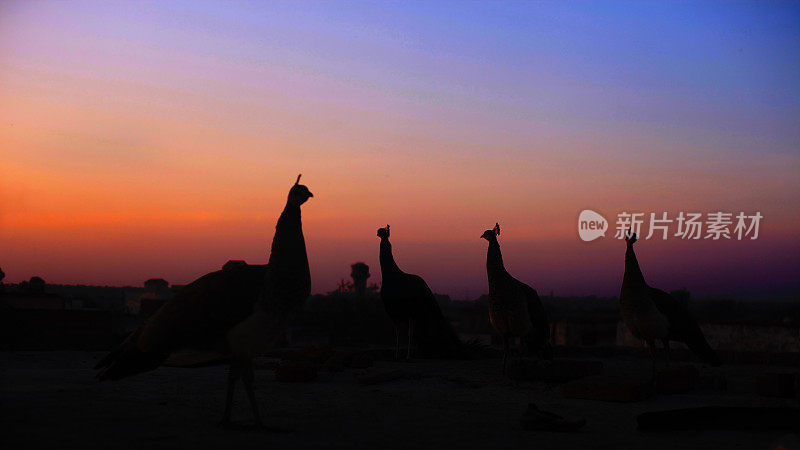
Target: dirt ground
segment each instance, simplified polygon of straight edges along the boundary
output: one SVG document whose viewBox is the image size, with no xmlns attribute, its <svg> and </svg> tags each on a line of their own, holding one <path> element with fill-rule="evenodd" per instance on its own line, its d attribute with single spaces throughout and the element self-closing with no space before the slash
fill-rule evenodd
<svg viewBox="0 0 800 450">
<path fill-rule="evenodd" d="M 499 360 L 459 361 L 422 360 L 410 362 L 377 361 L 374 368 L 331 373 L 321 372 L 318 380 L 305 383 L 276 383 L 269 358 L 259 359 L 255 385 L 266 423 L 289 430 L 281 433 L 246 429 L 223 429 L 217 426 L 222 412 L 225 390 L 225 367 L 190 368 L 165 368 L 117 382 L 96 383 L 91 368 L 101 354 L 90 352 L 4 352 L 0 354 L 2 388 L 2 439 L 4 448 L 148 448 L 442 448 L 547 448 L 750 449 L 798 448 L 800 436 L 777 432 L 637 432 L 635 416 L 644 411 L 707 405 L 752 406 L 797 406 L 796 400 L 763 398 L 754 394 L 753 374 L 763 371 L 798 370 L 794 368 L 743 366 L 703 367 L 700 372 L 725 374 L 729 387 L 727 393 L 703 392 L 667 396 L 661 395 L 635 404 L 563 399 L 556 384 L 516 383 L 501 378 Z M 519 419 L 529 402 L 562 415 L 586 417 L 587 425 L 577 433 L 532 432 L 521 429 Z M 618 357 L 604 360 L 605 373 L 649 377 L 648 360 Z M 367 386 L 356 383 L 355 377 L 366 372 L 400 367 L 408 375 L 402 379 Z M 233 418 L 243 423 L 251 419 L 242 387 L 238 386 Z"/>
</svg>

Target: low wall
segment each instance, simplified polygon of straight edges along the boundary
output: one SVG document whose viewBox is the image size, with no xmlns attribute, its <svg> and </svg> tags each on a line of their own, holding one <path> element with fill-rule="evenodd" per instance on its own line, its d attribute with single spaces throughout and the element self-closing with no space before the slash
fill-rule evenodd
<svg viewBox="0 0 800 450">
<path fill-rule="evenodd" d="M 115 318 L 113 312 L 101 310 L 64 310 L 4 309 L 0 321 L 0 347 L 4 350 L 104 350 L 109 348 L 120 338 L 115 331 Z"/>
</svg>

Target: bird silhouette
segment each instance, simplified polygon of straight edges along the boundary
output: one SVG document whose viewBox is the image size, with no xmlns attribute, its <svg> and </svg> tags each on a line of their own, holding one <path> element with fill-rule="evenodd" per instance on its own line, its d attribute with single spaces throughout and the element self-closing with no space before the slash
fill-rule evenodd
<svg viewBox="0 0 800 450">
<path fill-rule="evenodd" d="M 235 382 L 239 379 L 243 381 L 256 425 L 263 426 L 253 388 L 254 373 L 252 359 L 270 348 L 284 335 L 289 314 L 302 305 L 310 293 L 310 273 L 302 228 L 300 206 L 313 196 L 306 186 L 299 184 L 299 177 L 288 193 L 286 204 L 278 220 L 267 265 L 230 264 L 223 270 L 210 273 L 187 285 L 165 304 L 145 323 L 136 330 L 118 347 L 101 360 L 95 368 L 100 370 L 97 376 L 99 380 L 115 380 L 157 368 L 171 353 L 183 349 L 213 350 L 227 357 L 230 362 L 226 401 L 222 424 L 229 426 Z"/>
<path fill-rule="evenodd" d="M 648 286 L 644 279 L 633 248 L 634 243 L 637 242 L 637 235 L 629 231 L 625 236 L 626 243 L 625 268 L 620 297 L 620 310 L 623 321 L 630 332 L 638 338 L 645 340 L 652 356 L 652 379 L 655 380 L 656 364 L 655 341 L 659 340 L 663 343 L 666 362 L 669 365 L 669 341 L 684 342 L 698 357 L 712 365 L 719 365 L 720 361 L 706 340 L 697 322 L 693 319 L 684 305 L 669 294 L 661 290 Z"/>
<path fill-rule="evenodd" d="M 448 358 L 469 358 L 478 354 L 482 348 L 476 343 L 463 343 L 443 313 L 433 293 L 425 281 L 420 276 L 402 272 L 395 262 L 390 241 L 390 228 L 388 224 L 385 228 L 378 229 L 377 235 L 380 239 L 380 259 L 382 278 L 382 284 L 380 293 L 385 309 L 395 326 L 396 337 L 395 358 L 400 358 L 400 344 L 403 327 L 408 327 L 408 349 L 406 358 L 410 359 L 415 352 L 418 356 Z"/>
<path fill-rule="evenodd" d="M 541 358 L 552 359 L 552 348 L 550 344 L 550 332 L 547 317 L 537 293 L 533 288 L 511 276 L 505 268 L 498 240 L 500 233 L 500 227 L 497 223 L 493 229 L 485 231 L 481 237 L 489 242 L 486 264 L 489 288 L 489 312 L 491 323 L 502 337 L 504 350 L 503 359 L 503 374 L 507 373 L 507 363 L 510 341 L 520 337 L 521 344 L 527 347 L 528 351 L 538 354 Z"/>
</svg>

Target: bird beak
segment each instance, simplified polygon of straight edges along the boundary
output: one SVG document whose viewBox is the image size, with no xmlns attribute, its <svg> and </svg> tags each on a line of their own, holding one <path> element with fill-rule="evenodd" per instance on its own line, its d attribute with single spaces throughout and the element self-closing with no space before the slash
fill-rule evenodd
<svg viewBox="0 0 800 450">
<path fill-rule="evenodd" d="M 314 197 L 314 196 L 310 191 L 309 194 L 309 198 Z"/>
</svg>

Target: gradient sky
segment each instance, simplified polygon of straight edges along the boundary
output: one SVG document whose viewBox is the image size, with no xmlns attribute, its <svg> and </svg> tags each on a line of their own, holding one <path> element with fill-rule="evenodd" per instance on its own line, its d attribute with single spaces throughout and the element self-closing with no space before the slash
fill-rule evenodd
<svg viewBox="0 0 800 450">
<path fill-rule="evenodd" d="M 372 267 L 372 282 L 380 282 L 376 228 L 390 223 L 396 260 L 405 271 L 422 275 L 435 291 L 466 299 L 487 291 L 483 231 L 499 221 L 503 230 L 500 241 L 508 271 L 546 295 L 617 295 L 623 271 L 625 243 L 606 237 L 586 244 L 577 238 L 577 213 L 588 207 L 613 219 L 618 212 L 760 212 L 764 216 L 758 241 L 642 241 L 636 246 L 646 279 L 664 290 L 686 287 L 697 296 L 798 296 L 800 279 L 800 3 L 604 3 L 363 3 L 57 2 L 7 1 L 0 3 L 0 265 L 12 283 L 38 275 L 53 283 L 137 285 L 154 276 L 182 285 L 234 258 L 263 264 L 287 192 L 298 172 L 315 196 L 303 210 L 314 292 L 326 292 L 349 275 L 349 264 L 362 259 Z"/>
</svg>

